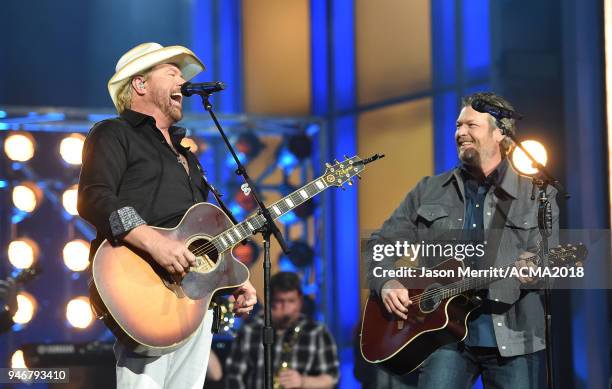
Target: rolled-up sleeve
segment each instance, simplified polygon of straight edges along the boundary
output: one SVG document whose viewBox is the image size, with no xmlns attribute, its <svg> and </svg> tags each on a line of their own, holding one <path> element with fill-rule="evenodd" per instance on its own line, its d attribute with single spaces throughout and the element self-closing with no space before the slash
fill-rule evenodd
<svg viewBox="0 0 612 389">
<path fill-rule="evenodd" d="M 117 194 L 122 177 L 128 166 L 128 146 L 121 134 L 122 129 L 113 121 L 106 121 L 98 124 L 91 130 L 84 143 L 82 159 L 82 165 L 78 189 L 78 195 L 77 208 L 80 216 L 92 224 L 102 236 L 112 243 L 117 244 L 120 238 L 132 229 L 145 222 L 131 205 L 121 201 Z"/>
</svg>

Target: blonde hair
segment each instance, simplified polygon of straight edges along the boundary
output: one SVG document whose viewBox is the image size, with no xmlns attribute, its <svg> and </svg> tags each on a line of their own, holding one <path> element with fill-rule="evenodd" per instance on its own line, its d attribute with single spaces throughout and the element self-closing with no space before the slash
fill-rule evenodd
<svg viewBox="0 0 612 389">
<path fill-rule="evenodd" d="M 131 108 L 132 93 L 132 89 L 131 85 L 134 78 L 137 77 L 142 77 L 145 82 L 149 77 L 150 73 L 153 69 L 152 68 L 145 71 L 141 74 L 136 75 L 128 79 L 119 89 L 117 94 L 116 101 L 117 110 L 119 114 L 123 113 L 125 110 Z"/>
</svg>

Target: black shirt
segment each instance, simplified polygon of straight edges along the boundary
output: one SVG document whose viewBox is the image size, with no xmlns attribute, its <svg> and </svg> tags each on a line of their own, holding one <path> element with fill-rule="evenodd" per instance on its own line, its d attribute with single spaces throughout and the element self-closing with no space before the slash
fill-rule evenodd
<svg viewBox="0 0 612 389">
<path fill-rule="evenodd" d="M 185 170 L 174 151 L 166 141 L 162 133 L 156 126 L 154 118 L 131 110 L 126 110 L 117 118 L 105 120 L 95 124 L 87 136 L 83 149 L 83 159 L 78 192 L 78 211 L 83 218 L 95 226 L 97 233 L 96 240 L 92 243 L 91 252 L 95 251 L 103 239 L 107 239 L 115 245 L 123 235 L 140 224 L 163 227 L 175 227 L 184 214 L 192 205 L 207 200 L 208 187 L 196 158 L 188 149 L 181 146 L 180 141 L 185 135 L 185 129 L 178 127 L 170 127 L 169 132 L 175 149 L 188 159 L 189 175 Z"/>
</svg>

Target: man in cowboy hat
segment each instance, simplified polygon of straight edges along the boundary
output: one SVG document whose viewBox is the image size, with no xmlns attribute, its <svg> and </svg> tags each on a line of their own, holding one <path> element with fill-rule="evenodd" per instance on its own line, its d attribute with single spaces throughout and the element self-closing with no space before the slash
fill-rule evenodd
<svg viewBox="0 0 612 389">
<path fill-rule="evenodd" d="M 114 76 L 109 80 L 108 87 L 113 102 L 120 116 L 95 124 L 85 141 L 78 199 L 79 214 L 96 227 L 97 235 L 91 246 L 91 257 L 105 238 L 114 245 L 124 242 L 145 251 L 169 273 L 182 275 L 195 261 L 195 256 L 181 243 L 166 238 L 149 226 L 173 228 L 192 205 L 206 200 L 209 188 L 200 171 L 196 157 L 179 143 L 186 133 L 184 129 L 173 125 L 182 118 L 182 104 L 181 85 L 204 69 L 202 62 L 189 50 L 180 46 L 163 47 L 156 43 L 144 43 L 130 50 L 119 59 Z M 119 341 L 114 345 L 117 362 L 117 387 L 124 388 L 202 388 L 211 344 L 211 315 L 207 314 L 201 328 L 181 347 L 170 353 L 154 357 L 138 354 Z M 235 291 L 236 313 L 247 314 L 256 302 L 256 293 L 249 281 Z"/>
</svg>

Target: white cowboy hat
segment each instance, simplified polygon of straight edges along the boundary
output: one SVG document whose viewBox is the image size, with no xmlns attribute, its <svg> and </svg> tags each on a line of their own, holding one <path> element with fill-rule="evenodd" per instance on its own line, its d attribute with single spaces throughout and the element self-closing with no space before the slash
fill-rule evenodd
<svg viewBox="0 0 612 389">
<path fill-rule="evenodd" d="M 138 45 L 127 52 L 118 60 L 116 67 L 116 72 L 108 82 L 108 89 L 115 107 L 117 107 L 117 95 L 122 86 L 133 77 L 156 65 L 166 63 L 171 63 L 177 65 L 180 69 L 185 80 L 188 81 L 206 68 L 203 64 L 191 50 L 181 46 L 172 46 L 164 47 L 157 43 L 150 42 Z"/>
</svg>

